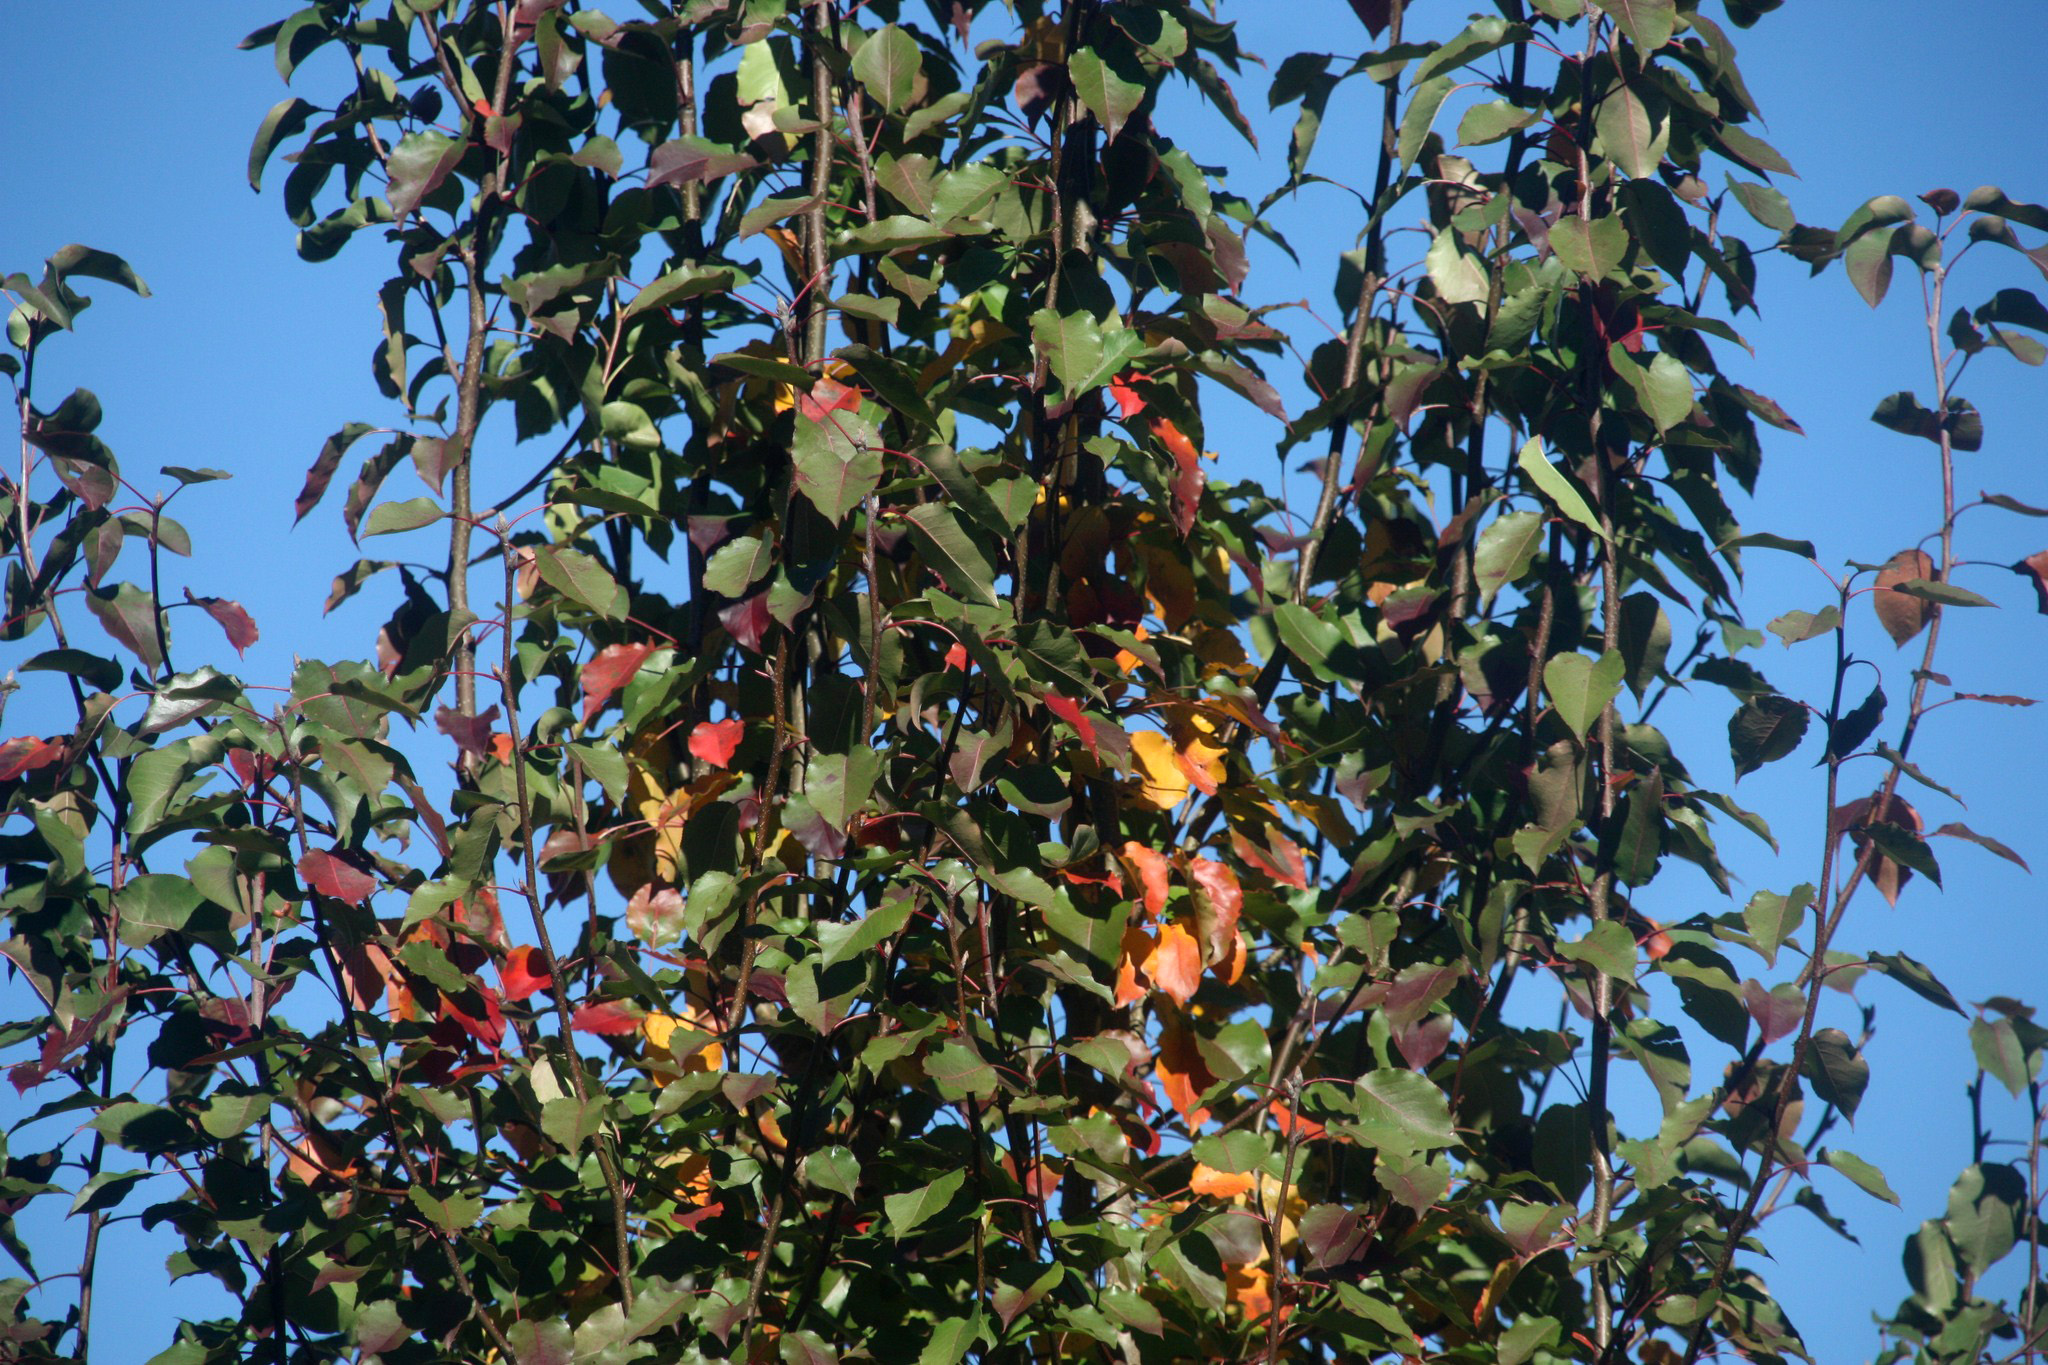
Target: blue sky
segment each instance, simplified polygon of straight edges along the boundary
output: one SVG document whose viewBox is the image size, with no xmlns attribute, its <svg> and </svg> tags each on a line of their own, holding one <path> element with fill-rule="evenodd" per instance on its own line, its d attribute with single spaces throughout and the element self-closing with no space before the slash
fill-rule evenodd
<svg viewBox="0 0 2048 1365">
<path fill-rule="evenodd" d="M 235 481 L 191 490 L 176 505 L 198 548 L 169 585 L 240 599 L 264 631 L 237 671 L 252 683 L 285 681 L 293 655 L 366 655 L 391 598 L 383 581 L 323 621 L 328 578 L 355 558 L 331 501 L 294 530 L 289 504 L 321 440 L 345 421 L 385 416 L 368 377 L 384 251 L 368 238 L 318 267 L 298 261 L 275 189 L 252 195 L 243 170 L 250 133 L 281 91 L 267 54 L 234 51 L 241 35 L 285 11 L 270 4 L 79 6 L 18 0 L 0 10 L 12 79 L 0 84 L 1 271 L 36 271 L 46 254 L 73 240 L 125 254 L 154 288 L 150 301 L 101 285 L 78 334 L 50 346 L 37 387 L 45 402 L 81 383 L 106 402 L 104 434 L 133 478 L 167 464 L 228 468 Z M 2048 101 L 2036 64 L 2048 35 L 2048 8 L 2028 0 L 1936 7 L 1901 0 L 1788 6 L 1736 40 L 1772 139 L 1804 177 L 1784 185 L 1802 221 L 1833 227 L 1869 195 L 1997 183 L 2020 200 L 2048 200 L 2048 164 L 2037 153 Z M 1881 560 L 1929 530 L 1937 487 L 1930 447 L 1872 426 L 1868 412 L 1887 392 L 1930 388 L 1915 283 L 1903 262 L 1888 302 L 1873 313 L 1837 271 L 1810 283 L 1792 262 L 1765 261 L 1765 316 L 1739 319 L 1758 359 L 1722 352 L 1734 377 L 1781 400 L 1809 435 L 1769 434 L 1761 493 L 1744 526 L 1814 538 L 1825 564 Z M 1873 977 L 1858 992 L 1879 1007 L 1871 1092 L 1847 1146 L 1884 1168 L 1905 1207 L 1894 1211 L 1824 1173 L 1822 1191 L 1863 1239 L 1858 1250 L 1794 1210 L 1771 1228 L 1782 1261 L 1766 1271 L 1822 1361 L 1865 1359 L 1875 1352 L 1868 1314 L 1905 1293 L 1898 1246 L 1921 1218 L 1939 1215 L 1949 1180 L 1969 1155 L 1964 1023 Z M 2048 975 L 2038 884 L 1975 848 L 1941 841 L 1947 893 L 1916 883 L 1894 911 L 1870 896 L 1851 911 L 1842 944 L 1908 953 L 1932 964 L 1961 999 L 2037 994 Z M 2048 713 L 1957 706 L 1931 719 L 1915 757 L 1969 800 L 1967 813 L 1926 792 L 1929 824 L 1957 819 L 2045 859 L 2031 784 L 2048 765 Z M 1963 521 L 1964 584 L 1996 600 L 1998 612 L 1951 612 L 1941 666 L 1963 688 L 1992 693 L 2041 691 L 2048 632 L 2025 582 L 2000 567 L 2048 545 L 2048 524 L 1985 509 Z M 1962 386 L 1987 418 L 1986 450 L 1959 458 L 1958 484 L 2048 505 L 2048 373 L 1983 356 Z M 1819 861 L 1821 786 L 1813 746 L 1737 788 L 1777 829 L 1782 857 L 1734 832 L 1721 840 L 1752 890 L 1812 880 Z M 1331 259 L 1353 242 L 1328 230 L 1356 219 L 1348 202 L 1315 190 L 1278 215 L 1306 266 L 1254 239 L 1250 290 L 1259 301 L 1308 298 L 1328 317 Z M 103 1358 L 143 1358 L 192 1289 L 161 1286 L 161 1243 L 143 1244 L 113 1236 L 106 1280 L 118 1287 Z M 1348 55 L 1362 44 L 1343 0 L 1227 4 L 1248 49 L 1270 59 L 1326 43 Z M 1231 167 L 1233 187 L 1255 199 L 1278 178 L 1292 111 L 1264 119 L 1256 67 L 1238 83 L 1243 105 L 1261 125 L 1262 155 L 1211 120 L 1197 159 Z M 1703 781 L 1726 790 L 1725 694 L 1704 687 L 1658 714 Z M 1746 610 L 1752 624 L 1831 600 L 1810 565 L 1752 552 Z M 1274 423 L 1240 404 L 1218 407 L 1209 432 L 1233 476 L 1273 479 Z M 1343 178 L 1347 149 L 1362 157 L 1371 129 L 1361 84 L 1331 107 L 1317 168 Z M 1754 659 L 1784 691 L 1822 698 L 1828 650 L 1819 642 L 1788 652 L 1773 641 Z M 2018 256 L 1976 252 L 1959 273 L 1955 301 L 1974 305 L 1999 287 L 2045 288 Z M 1667 876 L 1643 903 L 1666 920 L 1720 909 L 1704 879 Z M 187 611 L 175 620 L 184 664 L 229 658 L 212 624 Z M 1861 641 L 1898 705 L 1911 667 L 1865 617 Z M 479 483 L 484 501 L 515 487 L 541 454 L 510 450 Z M 2 736 L 46 730 L 32 689 L 17 697 Z M 1832 998 L 1825 1021 L 1856 1030 L 1849 1002 Z M 334 74 L 314 62 L 298 81 L 318 93 Z M 1424 5 L 1419 17 L 1436 30 L 1457 10 Z M 1301 386 L 1275 373 L 1292 410 L 1303 406 Z M 1205 117 L 1181 96 L 1168 121 Z M 1722 1056 L 1711 1044 L 1694 1056 L 1702 1074 Z"/>
</svg>

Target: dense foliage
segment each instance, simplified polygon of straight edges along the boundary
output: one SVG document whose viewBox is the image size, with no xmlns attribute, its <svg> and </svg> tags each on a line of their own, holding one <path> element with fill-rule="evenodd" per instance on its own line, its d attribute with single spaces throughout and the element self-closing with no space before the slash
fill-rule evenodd
<svg viewBox="0 0 2048 1365">
<path fill-rule="evenodd" d="M 85 278 L 144 289 L 122 259 L 75 246 L 5 283 L 24 455 L 5 485 L 6 638 L 75 700 L 76 725 L 0 745 L 6 958 L 45 1008 L 4 1028 L 13 1084 L 62 1140 L 5 1154 L 0 1239 L 27 1276 L 0 1283 L 10 1360 L 87 1354 L 100 1227 L 118 1217 L 176 1229 L 172 1274 L 211 1276 L 235 1311 L 182 1325 L 158 1361 L 1069 1360 L 1806 1358 L 1752 1257 L 1779 1210 L 1828 1211 L 1817 1168 L 1888 1199 L 1884 1175 L 1829 1138 L 1869 1084 L 1859 1037 L 1817 1023 L 1823 991 L 1882 974 L 1922 997 L 1887 1007 L 1965 1013 L 1926 965 L 1835 941 L 1849 899 L 1938 875 L 1934 835 L 2019 855 L 1967 826 L 1924 827 L 1911 745 L 1928 709 L 1972 696 L 1938 671 L 1948 614 L 1988 603 L 1959 581 L 1953 456 L 1986 436 L 1952 379 L 1983 350 L 2040 363 L 2048 309 L 2018 286 L 1956 308 L 1947 271 L 1965 249 L 2012 248 L 2048 274 L 2048 210 L 1989 189 L 1873 199 L 1838 230 L 1798 222 L 1723 27 L 1686 0 L 1506 0 L 1467 24 L 1393 0 L 1352 0 L 1345 49 L 1249 66 L 1228 22 L 1185 0 L 678 1 L 616 18 L 573 0 L 323 0 L 249 37 L 299 89 L 261 118 L 248 173 L 278 175 L 304 259 L 388 251 L 370 395 L 312 463 L 298 517 L 346 480 L 340 516 L 374 552 L 337 576 L 329 602 L 382 590 L 397 600 L 373 660 L 305 660 L 284 689 L 245 688 L 166 622 L 210 615 L 240 649 L 256 625 L 227 597 L 164 598 L 158 566 L 215 470 L 122 475 L 87 391 L 39 407 L 35 357 L 79 319 Z M 1814 568 L 1831 604 L 1768 623 L 1785 645 L 1836 652 L 1831 696 L 1781 696 L 1744 655 L 1766 639 L 1737 612 L 1742 556 L 1814 548 L 1740 530 L 1723 489 L 1753 488 L 1779 405 L 1720 373 L 1767 250 L 1844 272 L 1873 304 L 1902 269 L 1926 291 L 1932 395 L 1884 398 L 1875 420 L 1925 445 L 1930 537 L 1875 564 Z M 2041 1337 L 2038 1161 L 1996 1162 L 1985 1133 L 1946 1210 L 1916 1233 L 1888 1350 L 1930 1361 L 2033 1357 Z M 1811 882 L 1654 920 L 1658 874 L 1686 863 L 1728 893 L 1717 839 L 1772 837 L 1731 795 L 1705 789 L 1651 719 L 1673 690 L 1724 701 L 1737 775 L 1796 754 L 1826 767 L 1828 851 Z M 1239 298 L 1272 205 L 1307 188 L 1355 206 L 1357 248 L 1329 263 L 1341 317 L 1327 341 Z M 1256 203 L 1160 117 L 1161 86 L 1184 81 L 1237 129 L 1246 73 L 1298 116 L 1282 182 Z M 1204 409 L 1242 401 L 1282 419 L 1281 461 L 1313 459 L 1321 496 L 1306 514 L 1207 460 Z M 1969 1025 L 1985 1075 L 2031 1100 L 2047 1035 L 2018 1001 L 1994 1000 Z M 46 1266 L 11 1218 L 32 1199 L 69 1199 L 90 1230 L 75 1278 Z M 1311 169 L 1325 110 L 1344 82 L 1370 85 L 1377 117 L 1342 168 Z M 1628 1129 L 1608 1101 L 1615 1067 L 1647 1074 L 1662 1121 Z M 2029 1261 L 2015 1297 L 1988 1297 L 1979 1277 L 2009 1254 Z M 1286 412 L 1275 367 L 1302 367 L 1317 402 Z M 1742 28 L 1774 4 L 1726 0 Z"/>
</svg>

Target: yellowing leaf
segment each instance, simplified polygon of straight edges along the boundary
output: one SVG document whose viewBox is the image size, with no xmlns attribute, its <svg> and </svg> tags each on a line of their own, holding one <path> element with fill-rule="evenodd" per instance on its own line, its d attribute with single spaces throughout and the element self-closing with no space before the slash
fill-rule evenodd
<svg viewBox="0 0 2048 1365">
<path fill-rule="evenodd" d="M 1167 811 L 1187 798 L 1190 782 L 1180 768 L 1176 750 L 1167 736 L 1155 731 L 1136 731 L 1131 736 L 1131 751 L 1137 765 L 1140 782 L 1139 800 L 1154 810 Z"/>
</svg>

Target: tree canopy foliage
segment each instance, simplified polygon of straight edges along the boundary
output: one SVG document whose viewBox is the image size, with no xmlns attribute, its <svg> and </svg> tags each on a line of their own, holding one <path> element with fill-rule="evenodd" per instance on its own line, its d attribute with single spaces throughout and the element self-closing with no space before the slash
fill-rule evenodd
<svg viewBox="0 0 2048 1365">
<path fill-rule="evenodd" d="M 147 292 L 122 258 L 75 246 L 4 282 L 23 461 L 4 481 L 5 637 L 76 703 L 70 730 L 0 744 L 5 957 L 41 1008 L 4 1028 L 14 1090 L 64 1122 L 52 1147 L 8 1150 L 0 1191 L 8 1359 L 83 1357 L 93 1331 L 97 1232 L 114 1217 L 176 1230 L 173 1276 L 210 1276 L 233 1310 L 167 1328 L 160 1365 L 226 1361 L 1149 1360 L 1810 1360 L 1756 1259 L 1779 1212 L 1892 1193 L 1882 1172 L 1833 1140 L 1871 1081 L 1859 1036 L 1820 1023 L 1823 992 L 1889 977 L 1900 1009 L 1968 1014 L 1926 964 L 1837 940 L 1850 898 L 1940 876 L 1935 844 L 2021 859 L 1989 832 L 1925 821 L 1913 738 L 1934 706 L 2032 704 L 1949 681 L 1937 647 L 1973 608 L 1958 513 L 2048 514 L 2000 493 L 1960 503 L 1953 459 L 1988 439 L 1955 379 L 1983 351 L 2040 364 L 2048 310 L 2015 280 L 2048 267 L 2048 209 L 1990 188 L 1874 198 L 1838 229 L 1797 219 L 1725 26 L 1687 0 L 1505 0 L 1469 22 L 1400 0 L 1352 0 L 1336 48 L 1251 65 L 1222 6 L 1179 0 L 687 0 L 601 10 L 575 0 L 322 0 L 249 36 L 296 91 L 259 118 L 248 180 L 279 177 L 302 258 L 384 252 L 369 392 L 313 459 L 294 513 L 340 517 L 363 548 L 327 601 L 382 591 L 396 604 L 371 659 L 304 658 L 284 689 L 252 687 L 198 657 L 257 629 L 227 596 L 166 599 L 157 566 L 219 470 L 126 474 L 98 436 L 99 400 L 34 393 L 35 356 L 81 321 L 88 279 Z M 1842 570 L 1733 516 L 1786 412 L 1721 372 L 1769 251 L 1842 273 L 1874 305 L 1900 271 L 1925 291 L 1931 389 L 1883 398 L 1874 419 L 1924 453 L 1928 538 Z M 2002 998 L 1973 1011 L 1978 1077 L 2032 1098 L 2028 1159 L 1974 1159 L 1906 1249 L 1911 1296 L 1883 1321 L 1888 1359 L 2032 1359 L 2048 1327 L 2038 1263 L 2041 1026 Z M 1794 756 L 1826 768 L 1825 857 L 1807 883 L 1735 897 L 1718 842 L 1773 835 L 1652 723 L 1670 697 L 1721 708 L 1738 778 Z M 1243 302 L 1250 240 L 1291 248 L 1267 214 L 1304 191 L 1351 206 L 1356 247 L 1329 262 L 1336 321 Z M 1808 558 L 1829 602 L 1767 623 L 1784 646 L 1835 652 L 1830 696 L 1774 690 L 1739 606 L 1745 556 Z M 1248 139 L 1240 98 L 1298 111 L 1280 182 L 1250 187 L 1160 113 L 1167 84 L 1183 82 Z M 1211 461 L 1204 413 L 1246 402 L 1277 419 L 1277 458 L 1315 472 L 1312 508 Z M 68 1199 L 90 1227 L 83 1266 L 64 1281 L 12 1221 L 31 1199 Z M 1326 110 L 1342 85 L 1369 88 L 1373 123 L 1319 148 Z M 1609 1098 L 1617 1068 L 1646 1076 L 1662 1112 L 1636 1124 Z M 1718 887 L 1723 900 L 1657 919 L 1660 875 Z M 1950 267 L 1979 248 L 1994 288 L 1951 299 Z M 1987 1294 L 1981 1277 L 2009 1255 L 2028 1261 L 2016 1295 Z M 1289 412 L 1272 376 L 1304 373 L 1315 403 Z M 1775 0 L 1725 0 L 1730 27 L 1757 24 Z M 1889 639 L 1910 663 L 1896 678 L 1863 655 Z M 2048 550 L 2016 566 L 2048 595 Z"/>
</svg>

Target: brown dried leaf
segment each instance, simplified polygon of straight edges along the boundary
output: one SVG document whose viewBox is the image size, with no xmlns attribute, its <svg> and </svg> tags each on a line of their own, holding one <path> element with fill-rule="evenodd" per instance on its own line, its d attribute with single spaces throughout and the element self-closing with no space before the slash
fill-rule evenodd
<svg viewBox="0 0 2048 1365">
<path fill-rule="evenodd" d="M 1893 585 L 1910 580 L 1932 578 L 1934 570 L 1933 561 L 1923 550 L 1911 549 L 1900 551 L 1889 559 L 1877 577 L 1873 603 L 1878 619 L 1897 646 L 1902 647 L 1925 628 L 1931 613 L 1931 604 L 1923 599 L 1893 590 Z"/>
</svg>

